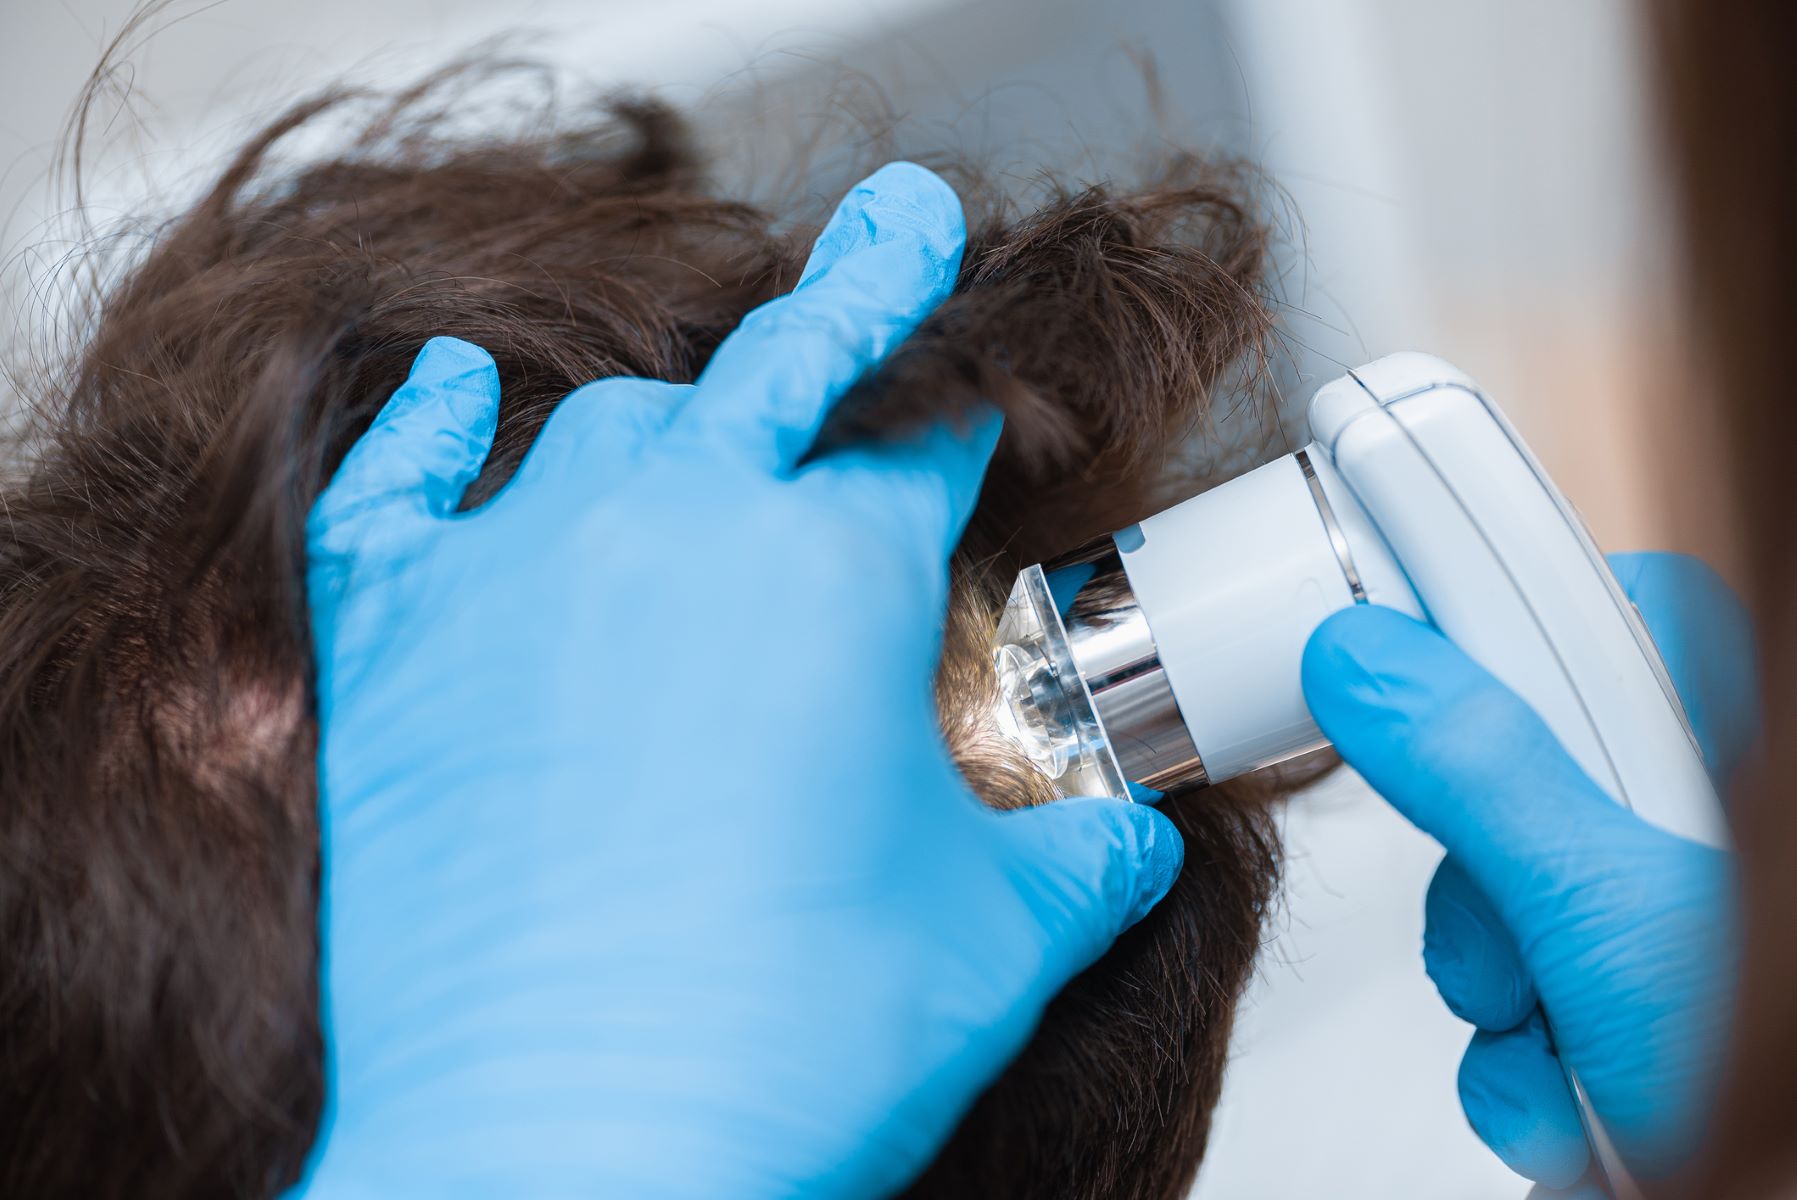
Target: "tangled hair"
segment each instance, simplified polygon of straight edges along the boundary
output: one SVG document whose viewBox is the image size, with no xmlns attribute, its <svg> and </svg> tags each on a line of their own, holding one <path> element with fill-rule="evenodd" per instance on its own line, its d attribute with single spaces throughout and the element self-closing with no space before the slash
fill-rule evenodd
<svg viewBox="0 0 1797 1200">
<path fill-rule="evenodd" d="M 433 335 L 467 338 L 493 354 L 504 394 L 495 449 L 464 503 L 478 505 L 507 480 L 559 399 L 584 382 L 621 373 L 690 382 L 745 312 L 795 283 L 809 239 L 792 218 L 716 194 L 680 120 L 660 106 L 625 102 L 576 132 L 484 140 L 445 133 L 427 109 L 428 88 L 402 97 L 340 156 L 286 172 L 272 166 L 276 142 L 339 103 L 336 95 L 301 104 L 247 144 L 192 209 L 160 230 L 141 260 L 105 289 L 76 349 L 35 387 L 0 495 L 0 937 L 0 1193 L 16 1196 L 273 1196 L 299 1178 L 325 1088 L 318 1017 L 316 743 L 304 579 L 303 517 L 335 466 Z M 1053 790 L 986 729 L 991 624 L 1016 568 L 1151 513 L 1202 482 L 1180 447 L 1227 398 L 1269 413 L 1253 384 L 1270 334 L 1265 232 L 1241 178 L 1227 168 L 1181 157 L 1140 187 L 1053 190 L 1036 210 L 977 209 L 956 294 L 841 406 L 823 442 L 878 438 L 977 403 L 997 403 L 1009 422 L 955 568 L 955 590 L 938 690 L 945 731 L 969 778 L 988 804 L 1015 806 L 1051 799 Z M 1187 838 L 1187 864 L 1170 897 L 1057 999 L 1026 1052 L 979 1102 L 911 1194 L 918 1196 L 1178 1197 L 1191 1184 L 1221 1081 L 1229 1027 L 1276 883 L 1278 851 L 1265 802 L 1285 784 L 1265 781 L 1170 798 L 1165 808 Z"/>
</svg>

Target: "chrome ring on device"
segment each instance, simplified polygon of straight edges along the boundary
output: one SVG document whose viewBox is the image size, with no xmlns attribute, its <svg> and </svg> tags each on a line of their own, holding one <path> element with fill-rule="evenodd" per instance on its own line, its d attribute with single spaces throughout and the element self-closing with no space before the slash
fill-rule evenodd
<svg viewBox="0 0 1797 1200">
<path fill-rule="evenodd" d="M 1130 586 L 1115 541 L 1107 535 L 1043 567 L 1051 578 L 1059 571 L 1089 565 L 1092 570 L 1061 613 L 1071 652 L 1125 779 L 1162 792 L 1209 784 L 1208 774 L 1173 693 L 1146 618 Z"/>
</svg>

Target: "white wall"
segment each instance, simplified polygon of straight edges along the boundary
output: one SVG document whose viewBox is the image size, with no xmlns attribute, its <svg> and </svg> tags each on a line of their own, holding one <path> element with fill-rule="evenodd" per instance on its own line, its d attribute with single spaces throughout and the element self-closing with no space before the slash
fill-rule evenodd
<svg viewBox="0 0 1797 1200">
<path fill-rule="evenodd" d="M 1460 363 L 1499 397 L 1602 538 L 1615 546 L 1660 542 L 1668 516 L 1640 416 L 1646 396 L 1665 393 L 1680 352 L 1672 313 L 1667 226 L 1643 96 L 1645 86 L 1632 0 L 1229 0 L 1229 19 L 1257 102 L 1252 141 L 1292 192 L 1311 229 L 1314 285 L 1303 306 L 1319 314 L 1305 338 L 1322 353 L 1357 359 L 1403 347 L 1431 349 Z"/>
</svg>

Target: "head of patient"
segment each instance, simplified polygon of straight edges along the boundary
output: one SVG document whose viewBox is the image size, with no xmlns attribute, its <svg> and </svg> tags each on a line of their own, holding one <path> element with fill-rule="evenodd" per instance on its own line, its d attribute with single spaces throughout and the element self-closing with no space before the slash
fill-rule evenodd
<svg viewBox="0 0 1797 1200">
<path fill-rule="evenodd" d="M 508 140 L 455 139 L 403 111 L 341 157 L 280 172 L 268 150 L 313 111 L 301 108 L 246 147 L 211 190 L 101 293 L 76 347 L 40 376 L 0 486 L 0 950 L 0 1193 L 18 1196 L 274 1196 L 296 1179 L 314 1136 L 325 1086 L 318 1014 L 316 740 L 304 581 L 304 516 L 341 456 L 400 382 L 424 341 L 445 334 L 482 345 L 499 364 L 503 401 L 495 450 L 464 504 L 477 505 L 504 484 L 561 396 L 589 380 L 623 374 L 690 382 L 745 312 L 795 284 L 808 243 L 807 213 L 763 210 L 719 192 L 674 117 L 652 106 L 622 106 L 575 134 Z M 955 585 L 937 688 L 942 725 L 957 761 L 984 802 L 1008 808 L 1051 800 L 1054 789 L 992 732 L 989 634 L 1016 570 L 1158 510 L 1201 485 L 1188 437 L 1225 405 L 1268 405 L 1249 385 L 1270 338 L 1265 232 L 1233 173 L 1181 157 L 1138 186 L 1046 191 L 1036 209 L 970 205 L 970 240 L 955 295 L 837 411 L 824 443 L 884 438 L 985 402 L 1002 407 L 1008 424 L 954 566 Z M 1191 1185 L 1222 1079 L 1230 1020 L 1260 942 L 1279 863 L 1267 805 L 1283 784 L 1253 780 L 1166 800 L 1186 843 L 1186 867 L 1168 898 L 1055 1001 L 1029 1046 L 974 1108 L 910 1193 L 917 1196 L 1178 1197 Z M 728 787 L 727 771 L 698 761 L 674 787 Z"/>
</svg>

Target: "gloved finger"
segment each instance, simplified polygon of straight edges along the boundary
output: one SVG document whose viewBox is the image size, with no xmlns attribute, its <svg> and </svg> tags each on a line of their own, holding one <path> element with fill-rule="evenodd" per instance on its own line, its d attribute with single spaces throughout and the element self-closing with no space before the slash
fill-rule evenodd
<svg viewBox="0 0 1797 1200">
<path fill-rule="evenodd" d="M 467 485 L 478 475 L 494 436 L 500 399 L 499 373 L 491 357 L 480 347 L 458 339 L 442 337 L 429 340 L 414 360 L 409 376 L 353 446 L 314 505 L 308 520 L 308 546 L 314 557 L 350 557 L 377 525 L 388 545 L 408 527 L 453 514 Z"/>
<path fill-rule="evenodd" d="M 1003 416 L 993 408 L 962 421 L 942 420 L 906 439 L 874 446 L 861 446 L 832 453 L 807 465 L 803 474 L 827 480 L 883 518 L 894 520 L 905 534 L 917 534 L 932 565 L 944 569 L 977 503 L 988 464 L 1002 432 Z"/>
<path fill-rule="evenodd" d="M 1331 615 L 1311 636 L 1302 659 L 1303 688 L 1313 716 L 1342 757 L 1405 817 L 1442 844 L 1512 929 L 1523 928 L 1531 899 L 1545 891 L 1539 872 L 1569 864 L 1568 838 L 1598 837 L 1628 815 L 1591 781 L 1529 705 L 1430 626 L 1390 609 L 1363 604 Z"/>
<path fill-rule="evenodd" d="M 956 280 L 965 239 L 965 221 L 958 198 L 945 182 L 921 166 L 903 162 L 886 165 L 846 195 L 817 242 L 800 281 L 792 292 L 759 307 L 720 345 L 699 379 L 699 393 L 676 420 L 725 436 L 758 463 L 779 474 L 790 470 L 809 450 L 832 405 L 867 370 L 884 358 L 950 293 Z"/>
<path fill-rule="evenodd" d="M 1510 1029 L 1525 1021 L 1538 1004 L 1538 998 L 1513 936 L 1473 881 L 1450 856 L 1439 865 L 1427 892 L 1424 956 L 1426 970 L 1449 1009 L 1461 1019 L 1482 1029 L 1497 1031 Z"/>
<path fill-rule="evenodd" d="M 643 447 L 667 427 L 695 387 L 636 377 L 615 377 L 587 383 L 568 395 L 557 406 L 507 487 L 507 492 L 530 490 L 549 480 L 577 482 L 586 487 L 602 487 L 614 481 L 640 453 Z"/>
<path fill-rule="evenodd" d="M 1554 1054 L 1539 1011 L 1522 1024 L 1504 1032 L 1476 1031 L 1461 1062 L 1458 1086 L 1463 1108 L 1473 1131 L 1514 1171 L 1549 1187 L 1566 1188 L 1578 1183 L 1589 1165 L 1589 1150 L 1575 1104 L 1558 1058 Z"/>
<path fill-rule="evenodd" d="M 1171 821 L 1151 807 L 1104 798 L 1082 797 L 990 816 L 1009 846 L 1011 867 L 1042 928 L 1048 950 L 1043 982 L 1051 993 L 1098 958 L 1124 930 L 1137 922 L 1168 892 L 1183 863 L 1184 843 Z"/>
<path fill-rule="evenodd" d="M 1746 608 L 1721 576 L 1700 560 L 1689 555 L 1653 552 L 1609 555 L 1609 565 L 1641 615 L 1653 637 L 1697 737 L 1713 779 L 1721 786 L 1740 762 L 1755 735 L 1758 722 L 1758 696 L 1753 633 Z"/>
</svg>

